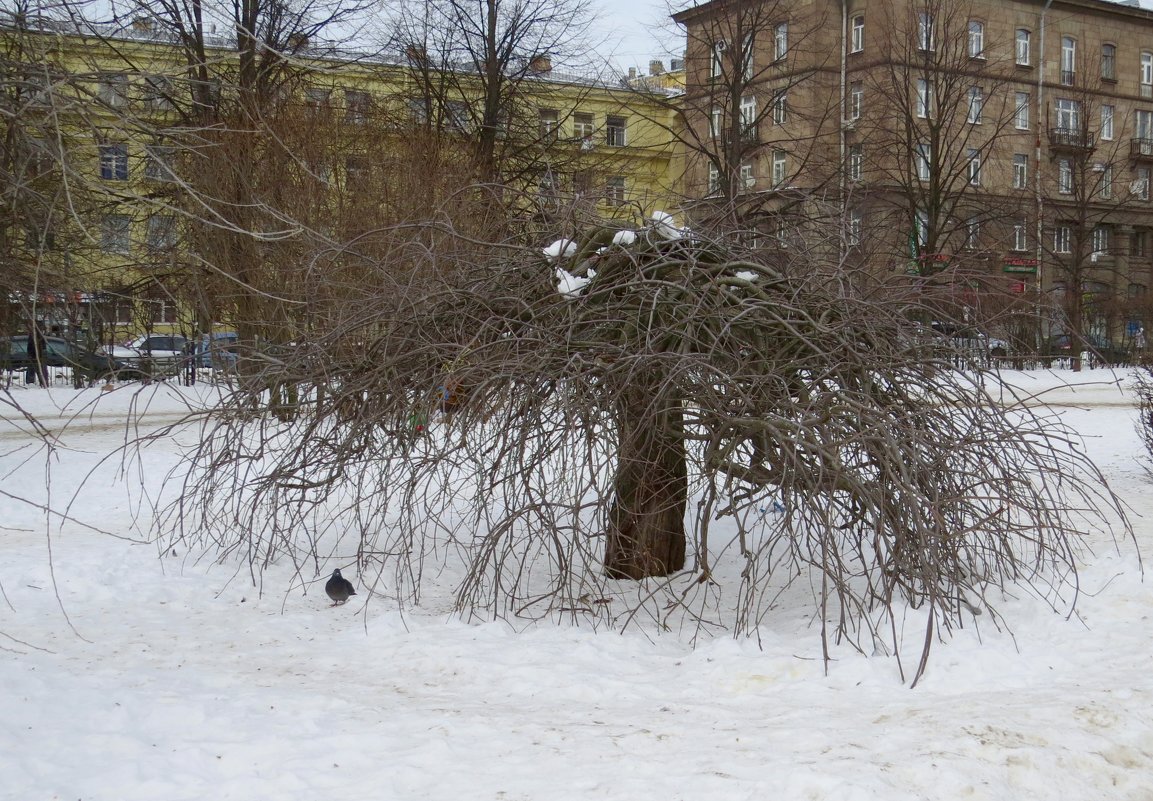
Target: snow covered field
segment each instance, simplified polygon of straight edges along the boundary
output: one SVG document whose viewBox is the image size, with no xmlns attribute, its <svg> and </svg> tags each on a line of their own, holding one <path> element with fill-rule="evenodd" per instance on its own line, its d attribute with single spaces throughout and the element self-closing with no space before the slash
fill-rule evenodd
<svg viewBox="0 0 1153 801">
<path fill-rule="evenodd" d="M 1025 593 L 1000 605 L 1013 630 L 965 629 L 933 652 L 927 674 L 914 691 L 901 684 L 894 660 L 839 651 L 826 676 L 817 635 L 799 611 L 771 620 L 760 644 L 719 637 L 692 649 L 678 637 L 542 626 L 515 633 L 505 624 L 466 625 L 430 611 L 399 612 L 378 604 L 330 607 L 320 579 L 304 595 L 273 569 L 260 596 L 245 574 L 166 552 L 147 541 L 151 496 L 177 460 L 182 433 L 136 462 L 103 458 L 124 440 L 127 418 L 142 430 L 174 422 L 208 388 L 159 388 L 146 394 L 13 387 L 11 397 L 59 436 L 61 444 L 48 462 L 11 406 L 3 406 L 0 439 L 0 800 L 160 801 L 245 799 L 659 800 L 798 799 L 853 801 L 905 799 L 1153 799 L 1153 580 L 1143 581 L 1134 546 L 1091 531 L 1077 616 L 1067 620 Z M 1100 371 L 1007 374 L 1010 381 L 1044 395 L 1086 439 L 1086 446 L 1119 494 L 1129 501 L 1139 544 L 1153 554 L 1153 480 L 1143 467 L 1124 375 Z"/>
</svg>

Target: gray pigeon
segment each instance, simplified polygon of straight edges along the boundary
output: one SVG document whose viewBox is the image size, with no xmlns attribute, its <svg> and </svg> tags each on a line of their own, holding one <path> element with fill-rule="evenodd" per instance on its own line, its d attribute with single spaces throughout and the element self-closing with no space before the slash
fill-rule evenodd
<svg viewBox="0 0 1153 801">
<path fill-rule="evenodd" d="M 325 589 L 329 597 L 334 601 L 333 606 L 345 603 L 350 597 L 357 594 L 351 582 L 343 578 L 339 569 L 337 569 L 326 583 Z"/>
</svg>

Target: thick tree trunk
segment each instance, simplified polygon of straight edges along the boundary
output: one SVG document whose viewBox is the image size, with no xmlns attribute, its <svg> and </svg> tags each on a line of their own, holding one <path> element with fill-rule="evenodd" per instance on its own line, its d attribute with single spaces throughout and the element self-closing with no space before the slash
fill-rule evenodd
<svg viewBox="0 0 1153 801">
<path fill-rule="evenodd" d="M 687 501 L 687 471 L 683 429 L 683 414 L 678 402 L 660 403 L 653 392 L 660 384 L 641 381 L 625 389 L 619 408 L 620 441 L 617 471 L 614 482 L 615 499 L 609 514 L 605 569 L 611 578 L 635 579 L 669 575 L 685 567 L 686 537 L 684 519 Z"/>
</svg>

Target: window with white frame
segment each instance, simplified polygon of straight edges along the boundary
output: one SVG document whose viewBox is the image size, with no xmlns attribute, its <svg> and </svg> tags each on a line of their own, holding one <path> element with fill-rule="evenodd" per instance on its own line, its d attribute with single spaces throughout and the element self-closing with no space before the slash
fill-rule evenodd
<svg viewBox="0 0 1153 801">
<path fill-rule="evenodd" d="M 1113 169 L 1111 164 L 1101 165 L 1100 174 L 1099 190 L 1098 193 L 1100 198 L 1107 200 L 1112 199 L 1113 195 Z"/>
<path fill-rule="evenodd" d="M 976 124 L 980 124 L 982 120 L 983 98 L 983 88 L 976 86 L 969 87 L 968 98 L 968 108 L 967 119 L 969 123 Z"/>
<path fill-rule="evenodd" d="M 128 100 L 128 75 L 121 73 L 109 73 L 100 76 L 98 95 L 99 100 L 110 107 L 119 108 L 125 106 Z"/>
<path fill-rule="evenodd" d="M 922 181 L 927 181 L 931 179 L 932 163 L 932 156 L 931 145 L 927 143 L 917 143 L 915 153 L 915 168 L 917 178 Z"/>
<path fill-rule="evenodd" d="M 710 77 L 715 79 L 722 77 L 724 68 L 724 55 L 728 45 L 723 41 L 719 41 L 712 44 L 710 51 L 710 69 L 709 73 Z"/>
<path fill-rule="evenodd" d="M 176 180 L 173 165 L 176 154 L 176 147 L 154 143 L 145 146 L 146 156 L 144 168 L 144 177 L 149 180 L 160 181 L 171 181 Z"/>
<path fill-rule="evenodd" d="M 929 216 L 927 211 L 920 209 L 916 209 L 914 219 L 914 233 L 918 251 L 924 249 L 929 240 Z"/>
<path fill-rule="evenodd" d="M 1071 228 L 1067 225 L 1059 225 L 1054 229 L 1053 248 L 1054 252 L 1061 254 L 1066 254 L 1071 253 Z"/>
<path fill-rule="evenodd" d="M 574 137 L 580 139 L 591 140 L 595 132 L 594 117 L 592 113 L 584 112 L 576 112 L 573 116 Z"/>
<path fill-rule="evenodd" d="M 1109 227 L 1104 225 L 1097 225 L 1092 232 L 1092 253 L 1095 255 L 1102 255 L 1108 253 L 1110 249 L 1111 237 L 1111 232 Z"/>
<path fill-rule="evenodd" d="M 1063 36 L 1061 42 L 1060 77 L 1060 84 L 1070 86 L 1074 85 L 1076 77 L 1076 56 L 1077 44 L 1075 38 L 1067 36 Z"/>
<path fill-rule="evenodd" d="M 1017 252 L 1023 252 L 1028 250 L 1028 229 L 1026 220 L 1022 220 L 1014 223 L 1013 227 L 1011 249 Z"/>
<path fill-rule="evenodd" d="M 740 108 L 740 114 L 741 132 L 742 136 L 748 138 L 755 137 L 757 130 L 756 126 L 757 120 L 757 108 L 756 97 L 752 95 L 741 97 Z"/>
<path fill-rule="evenodd" d="M 128 145 L 123 143 L 103 144 L 99 147 L 100 167 L 100 175 L 103 180 L 122 181 L 128 180 L 129 172 Z"/>
<path fill-rule="evenodd" d="M 857 246 L 860 244 L 863 219 L 862 212 L 860 208 L 855 207 L 849 210 L 848 220 L 847 241 L 848 246 Z"/>
<path fill-rule="evenodd" d="M 975 250 L 979 247 L 980 229 L 980 222 L 978 218 L 973 217 L 965 220 L 965 235 L 964 248 L 970 250 Z"/>
<path fill-rule="evenodd" d="M 970 58 L 981 59 L 985 57 L 984 49 L 985 29 L 984 23 L 976 20 L 970 20 L 968 28 L 968 54 Z"/>
<path fill-rule="evenodd" d="M 101 251 L 106 253 L 125 254 L 129 253 L 131 248 L 130 232 L 131 228 L 131 217 L 123 214 L 108 214 L 103 217 L 101 223 L 101 234 L 100 247 Z"/>
<path fill-rule="evenodd" d="M 146 245 L 150 251 L 169 251 L 176 245 L 176 216 L 169 214 L 154 214 L 149 217 L 147 222 Z"/>
<path fill-rule="evenodd" d="M 775 124 L 783 124 L 787 123 L 788 117 L 788 97 L 786 91 L 780 91 L 774 96 L 773 103 L 773 120 Z"/>
<path fill-rule="evenodd" d="M 1028 189 L 1028 156 L 1025 154 L 1014 154 L 1012 162 L 1012 185 L 1014 189 Z"/>
<path fill-rule="evenodd" d="M 862 82 L 853 82 L 850 86 L 849 98 L 848 119 L 851 121 L 855 121 L 861 118 L 863 111 L 863 99 L 864 91 Z"/>
<path fill-rule="evenodd" d="M 922 118 L 928 118 L 932 116 L 933 98 L 932 82 L 926 78 L 919 78 L 916 82 L 916 95 L 915 112 L 917 117 Z"/>
<path fill-rule="evenodd" d="M 1015 63 L 1020 66 L 1029 66 L 1031 63 L 1031 32 L 1027 29 L 1017 29 L 1015 36 Z"/>
<path fill-rule="evenodd" d="M 1153 52 L 1143 51 L 1140 57 L 1140 93 L 1143 98 L 1153 98 Z"/>
<path fill-rule="evenodd" d="M 1026 92 L 1015 92 L 1015 99 L 1014 122 L 1016 128 L 1020 130 L 1027 130 L 1030 125 L 1030 93 Z"/>
<path fill-rule="evenodd" d="M 850 45 L 850 52 L 854 53 L 863 51 L 864 47 L 864 41 L 865 19 L 864 15 L 857 15 L 852 18 L 851 24 Z"/>
<path fill-rule="evenodd" d="M 345 90 L 345 121 L 351 124 L 362 124 L 366 123 L 371 113 L 372 97 L 369 92 L 361 90 Z"/>
<path fill-rule="evenodd" d="M 627 118 L 619 116 L 608 116 L 606 119 L 606 126 L 605 130 L 606 138 L 606 144 L 610 146 L 623 147 L 627 144 Z"/>
<path fill-rule="evenodd" d="M 722 108 L 718 106 L 714 106 L 711 111 L 710 118 L 710 134 L 713 138 L 717 138 L 723 136 L 723 112 Z"/>
<path fill-rule="evenodd" d="M 749 190 L 754 189 L 756 181 L 754 171 L 754 166 L 750 163 L 745 163 L 740 165 L 740 182 L 742 189 Z"/>
<path fill-rule="evenodd" d="M 1099 135 L 1102 140 L 1108 141 L 1114 139 L 1114 124 L 1115 106 L 1108 104 L 1101 105 L 1101 118 Z"/>
<path fill-rule="evenodd" d="M 1081 102 L 1076 100 L 1067 98 L 1058 98 L 1055 105 L 1056 127 L 1066 133 L 1080 133 L 1080 120 Z"/>
<path fill-rule="evenodd" d="M 1107 81 L 1116 81 L 1116 48 L 1114 44 L 1106 43 L 1101 46 L 1101 79 Z"/>
<path fill-rule="evenodd" d="M 539 109 L 538 113 L 539 123 L 539 133 L 542 140 L 553 140 L 557 137 L 559 129 L 559 112 L 555 109 Z"/>
<path fill-rule="evenodd" d="M 981 186 L 981 172 L 982 158 L 979 150 L 971 148 L 967 152 L 968 165 L 967 166 L 967 173 L 968 183 L 972 186 Z"/>
<path fill-rule="evenodd" d="M 772 156 L 772 173 L 771 178 L 773 187 L 778 187 L 784 184 L 787 179 L 787 155 L 785 151 L 781 150 L 774 150 Z"/>
<path fill-rule="evenodd" d="M 1136 136 L 1139 140 L 1146 142 L 1153 139 L 1153 112 L 1146 110 L 1137 110 L 1134 115 L 1135 122 Z M 1142 155 L 1147 155 L 1143 150 Z"/>
<path fill-rule="evenodd" d="M 610 206 L 617 207 L 624 205 L 626 201 L 626 182 L 624 176 L 610 176 L 606 182 L 605 197 L 606 204 Z"/>
<path fill-rule="evenodd" d="M 1071 160 L 1067 159 L 1060 159 L 1058 162 L 1058 192 L 1061 194 L 1073 194 L 1073 169 Z"/>
<path fill-rule="evenodd" d="M 709 194 L 717 192 L 719 189 L 719 171 L 716 165 L 711 162 L 708 166 L 707 190 Z"/>
<path fill-rule="evenodd" d="M 755 38 L 753 33 L 748 33 L 742 41 L 742 48 L 739 55 L 741 61 L 742 69 L 741 74 L 744 81 L 748 82 L 753 79 L 755 72 Z"/>
<path fill-rule="evenodd" d="M 173 108 L 174 89 L 172 80 L 166 76 L 160 75 L 147 75 L 144 80 L 145 94 L 145 99 L 149 108 L 156 110 L 167 110 Z"/>
<path fill-rule="evenodd" d="M 1142 166 L 1144 167 L 1137 167 L 1134 172 L 1134 179 L 1130 185 L 1130 193 L 1135 199 L 1146 201 L 1150 199 L 1150 182 L 1153 177 L 1153 168 Z"/>
<path fill-rule="evenodd" d="M 848 157 L 848 178 L 852 181 L 861 181 L 863 177 L 863 146 L 859 144 L 850 145 Z"/>
<path fill-rule="evenodd" d="M 935 48 L 934 21 L 932 14 L 927 11 L 922 11 L 918 13 L 918 22 L 917 43 L 918 49 L 925 51 L 930 51 Z"/>
<path fill-rule="evenodd" d="M 788 48 L 788 22 L 780 22 L 773 26 L 774 61 L 778 61 L 783 59 L 787 56 Z"/>
</svg>

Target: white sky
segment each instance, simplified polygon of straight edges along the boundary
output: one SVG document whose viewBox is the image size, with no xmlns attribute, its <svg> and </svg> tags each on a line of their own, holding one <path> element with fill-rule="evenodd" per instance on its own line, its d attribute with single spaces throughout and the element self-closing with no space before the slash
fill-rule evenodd
<svg viewBox="0 0 1153 801">
<path fill-rule="evenodd" d="M 612 64 L 623 69 L 631 66 L 640 67 L 646 72 L 650 59 L 661 59 L 667 68 L 670 55 L 680 57 L 684 38 L 675 34 L 675 27 L 669 18 L 671 4 L 662 0 L 591 0 L 600 13 L 599 33 L 605 40 L 605 44 L 597 48 Z M 678 9 L 689 4 L 683 1 L 674 3 Z"/>
</svg>

